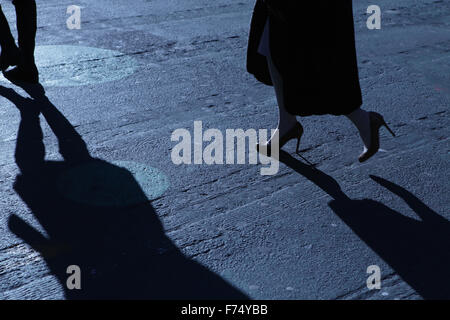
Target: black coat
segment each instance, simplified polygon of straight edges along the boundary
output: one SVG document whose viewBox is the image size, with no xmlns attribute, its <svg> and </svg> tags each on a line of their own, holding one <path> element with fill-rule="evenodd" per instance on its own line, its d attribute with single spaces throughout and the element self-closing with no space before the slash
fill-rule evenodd
<svg viewBox="0 0 450 320">
<path fill-rule="evenodd" d="M 284 92 L 287 110 L 292 114 L 303 116 L 324 114 L 345 115 L 360 107 L 362 100 L 358 74 L 354 32 L 352 5 L 352 0 L 315 0 L 310 2 L 295 0 L 257 0 L 252 17 L 247 54 L 247 70 L 260 81 L 268 85 L 272 85 L 266 59 L 257 50 L 267 17 L 270 16 L 270 26 L 269 30 L 270 50 L 273 61 L 283 78 L 284 84 Z"/>
</svg>

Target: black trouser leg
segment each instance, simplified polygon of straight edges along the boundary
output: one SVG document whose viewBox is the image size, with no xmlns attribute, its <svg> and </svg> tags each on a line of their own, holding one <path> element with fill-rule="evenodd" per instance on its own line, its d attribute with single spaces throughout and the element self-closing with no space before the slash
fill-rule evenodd
<svg viewBox="0 0 450 320">
<path fill-rule="evenodd" d="M 16 15 L 20 56 L 17 67 L 4 73 L 6 78 L 13 82 L 18 82 L 39 83 L 39 77 L 37 68 L 35 64 L 34 54 L 35 46 L 35 39 L 37 27 L 37 19 L 36 4 L 35 0 L 14 0 L 13 3 L 16 9 Z"/>
<path fill-rule="evenodd" d="M 13 37 L 7 20 L 0 6 L 0 45 L 3 51 L 4 50 L 8 50 L 15 46 L 15 41 Z"/>
<path fill-rule="evenodd" d="M 14 0 L 13 3 L 15 6 L 16 10 L 18 37 L 18 42 L 22 57 L 22 64 L 26 67 L 30 66 L 34 66 L 34 59 L 35 39 L 37 27 L 37 19 L 36 4 L 35 0 Z"/>
</svg>

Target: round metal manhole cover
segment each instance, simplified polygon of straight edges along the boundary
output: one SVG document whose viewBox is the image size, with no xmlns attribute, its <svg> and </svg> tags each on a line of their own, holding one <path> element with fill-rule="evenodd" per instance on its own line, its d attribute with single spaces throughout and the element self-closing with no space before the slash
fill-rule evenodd
<svg viewBox="0 0 450 320">
<path fill-rule="evenodd" d="M 78 203 L 97 206 L 127 206 L 141 203 L 158 198 L 169 188 L 169 179 L 163 172 L 156 168 L 135 162 L 127 161 L 115 161 L 110 163 L 102 160 L 94 160 L 69 169 L 60 176 L 57 182 L 57 187 L 60 193 L 66 198 Z"/>
<path fill-rule="evenodd" d="M 133 58 L 118 51 L 84 46 L 62 45 L 45 45 L 43 46 L 37 46 L 35 50 L 35 58 L 37 66 L 39 70 L 40 82 L 44 87 L 49 86 L 56 86 L 60 87 L 85 85 L 103 83 L 111 81 L 119 80 L 132 74 L 138 69 L 138 61 Z M 0 74 L 0 80 L 7 82 L 7 80 Z"/>
</svg>

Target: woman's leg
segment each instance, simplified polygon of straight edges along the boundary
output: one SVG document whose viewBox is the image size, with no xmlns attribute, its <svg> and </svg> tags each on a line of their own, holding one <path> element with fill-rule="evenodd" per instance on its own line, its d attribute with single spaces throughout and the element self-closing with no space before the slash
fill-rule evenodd
<svg viewBox="0 0 450 320">
<path fill-rule="evenodd" d="M 282 137 L 287 132 L 296 124 L 297 120 L 295 116 L 291 114 L 286 110 L 283 89 L 283 79 L 269 54 L 267 58 L 269 69 L 276 94 L 279 110 L 279 122 L 278 127 L 279 133 L 279 137 Z M 347 116 L 357 128 L 361 137 L 365 148 L 364 151 L 370 148 L 371 140 L 371 130 L 369 113 L 360 108 L 345 116 Z"/>
<path fill-rule="evenodd" d="M 274 87 L 276 95 L 279 111 L 279 121 L 277 129 L 279 134 L 280 138 L 291 129 L 297 122 L 296 116 L 291 114 L 286 110 L 283 89 L 283 79 L 281 75 L 272 60 L 270 54 L 267 58 L 270 73 Z"/>
<path fill-rule="evenodd" d="M 364 151 L 365 151 L 370 147 L 371 141 L 371 130 L 369 113 L 364 110 L 360 108 L 359 108 L 354 111 L 346 116 L 351 120 L 358 130 L 363 142 L 365 147 Z"/>
</svg>

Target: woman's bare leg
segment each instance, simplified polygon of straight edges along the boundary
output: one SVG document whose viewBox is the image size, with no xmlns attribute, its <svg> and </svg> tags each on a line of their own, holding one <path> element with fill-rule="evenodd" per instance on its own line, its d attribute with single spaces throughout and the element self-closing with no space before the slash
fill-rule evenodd
<svg viewBox="0 0 450 320">
<path fill-rule="evenodd" d="M 276 95 L 279 111 L 279 121 L 277 129 L 279 134 L 280 138 L 294 126 L 297 122 L 296 116 L 291 114 L 286 110 L 283 89 L 283 79 L 281 75 L 272 60 L 269 53 L 269 56 L 267 58 L 269 69 L 274 87 Z"/>
</svg>

